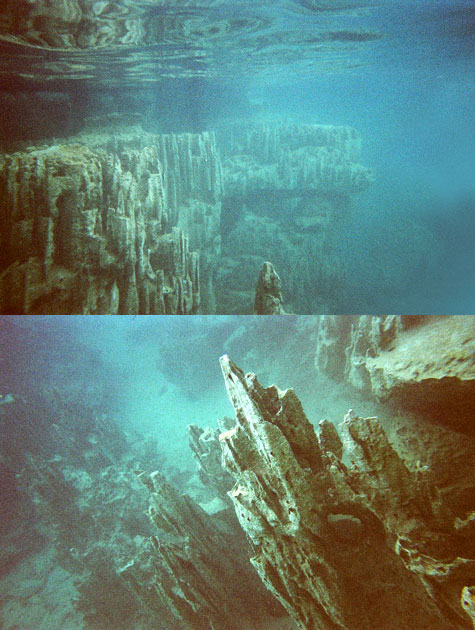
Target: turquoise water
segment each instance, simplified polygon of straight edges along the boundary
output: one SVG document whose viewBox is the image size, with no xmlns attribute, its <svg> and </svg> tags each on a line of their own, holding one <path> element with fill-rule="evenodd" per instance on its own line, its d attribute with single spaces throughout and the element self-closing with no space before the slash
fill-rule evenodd
<svg viewBox="0 0 475 630">
<path fill-rule="evenodd" d="M 404 330 L 393 339 L 387 328 L 381 339 L 396 354 L 379 349 L 374 360 L 383 358 L 400 375 L 409 365 L 409 381 L 414 367 L 435 372 L 440 380 L 425 401 L 429 377 L 415 385 L 416 395 L 407 387 L 409 402 L 394 396 L 391 404 L 352 387 L 346 379 L 361 374 L 361 355 L 351 346 L 350 372 L 343 378 L 346 342 L 334 344 L 329 354 L 323 346 L 330 337 L 320 336 L 318 316 L 196 316 L 190 317 L 146 316 L 58 316 L 0 317 L 0 473 L 2 496 L 0 511 L 0 617 L 4 630 L 158 630 L 229 630 L 237 626 L 243 630 L 295 630 L 296 626 L 262 586 L 248 560 L 255 550 L 241 531 L 226 494 L 235 483 L 230 475 L 222 481 L 225 489 L 207 486 L 190 449 L 187 426 L 211 427 L 204 444 L 215 442 L 217 470 L 221 471 L 221 450 L 217 437 L 218 419 L 236 417 L 227 395 L 218 357 L 226 353 L 245 371 L 253 371 L 263 386 L 293 387 L 314 427 L 324 418 L 338 426 L 349 411 L 365 419 L 377 416 L 393 447 L 403 458 L 409 471 L 424 472 L 446 500 L 449 524 L 443 535 L 472 508 L 473 426 L 457 424 L 459 411 L 471 412 L 471 374 L 469 360 L 474 341 L 472 318 L 404 318 Z M 240 423 L 252 422 L 251 400 L 274 420 L 260 423 L 276 430 L 283 407 L 273 417 L 275 401 L 255 388 L 239 418 Z M 147 513 L 150 496 L 137 478 L 159 470 L 153 496 L 157 502 L 153 512 Z M 453 378 L 440 379 L 440 370 L 457 370 L 464 365 L 465 389 Z M 256 461 L 260 480 L 277 473 L 262 455 Z M 431 418 L 432 397 L 438 395 L 447 412 Z M 331 323 L 345 336 L 358 317 Z M 359 548 L 352 543 L 350 548 L 342 547 L 345 567 Z M 470 553 L 468 539 L 459 539 L 456 554 Z M 197 600 L 193 585 L 199 585 L 196 612 L 190 613 L 186 602 Z M 465 629 L 467 620 L 433 627 Z M 180 615 L 171 615 L 170 600 L 181 602 Z M 338 499 L 337 510 L 353 508 L 353 502 Z M 380 450 L 377 432 L 366 443 Z M 323 358 L 328 362 L 328 373 L 317 368 Z M 215 597 L 230 609 L 215 608 Z M 386 543 L 393 554 L 393 532 Z M 242 443 L 242 457 L 246 456 L 247 441 Z M 448 395 L 443 382 L 452 382 Z M 391 495 L 384 484 L 382 494 Z"/>
<path fill-rule="evenodd" d="M 346 222 L 336 228 L 331 248 L 345 259 L 346 272 L 340 296 L 331 303 L 333 312 L 473 313 L 475 298 L 471 273 L 474 265 L 475 208 L 473 103 L 475 99 L 474 68 L 474 9 L 471 1 L 335 2 L 306 1 L 240 2 L 204 1 L 183 3 L 125 2 L 128 21 L 109 10 L 99 17 L 104 27 L 114 28 L 120 23 L 127 34 L 108 43 L 84 40 L 70 49 L 55 50 L 48 41 L 35 41 L 35 50 L 11 40 L 0 43 L 3 84 L 2 101 L 10 135 L 14 133 L 18 117 L 9 95 L 26 96 L 20 109 L 32 115 L 28 125 L 22 120 L 16 132 L 25 139 L 69 136 L 81 130 L 86 116 L 131 112 L 141 113 L 144 129 L 160 132 L 202 131 L 238 120 L 280 120 L 354 126 L 363 137 L 362 163 L 374 169 L 376 180 L 367 190 L 355 196 Z M 290 301 L 296 312 L 308 312 L 308 306 Z M 281 216 L 291 218 L 291 210 L 283 205 Z M 259 253 L 265 259 L 269 248 L 264 242 Z"/>
<path fill-rule="evenodd" d="M 283 359 L 282 348 L 316 324 L 316 318 L 166 317 L 56 317 L 0 317 L 0 472 L 2 483 L 0 566 L 1 603 L 0 616 L 5 630 L 111 630 L 118 627 L 133 630 L 179 630 L 184 627 L 168 616 L 156 595 L 148 604 L 135 596 L 117 572 L 133 560 L 146 571 L 141 579 L 149 580 L 150 538 L 154 533 L 147 516 L 148 495 L 135 479 L 134 470 L 160 470 L 174 486 L 205 506 L 217 499 L 197 478 L 197 467 L 188 444 L 187 424 L 217 428 L 217 418 L 235 415 L 226 393 L 217 358 L 226 351 L 259 372 L 266 385 L 277 373 L 293 382 L 300 381 L 299 389 L 311 400 L 314 388 L 313 377 L 302 369 L 312 363 L 312 352 L 305 334 L 300 339 L 301 357 L 289 352 Z M 256 580 L 248 597 L 253 606 L 240 612 L 240 628 L 288 630 L 293 627 L 283 611 L 273 603 L 259 619 L 248 622 L 247 617 L 257 607 L 256 596 L 264 597 L 265 591 Z M 240 535 L 235 519 L 227 517 L 221 523 L 221 532 L 233 526 L 229 550 Z M 189 626 L 199 630 L 212 628 L 197 618 Z M 241 598 L 245 589 L 242 572 L 236 586 Z M 330 412 L 333 398 L 329 395 L 324 413 Z M 168 542 L 166 533 L 160 542 Z"/>
</svg>

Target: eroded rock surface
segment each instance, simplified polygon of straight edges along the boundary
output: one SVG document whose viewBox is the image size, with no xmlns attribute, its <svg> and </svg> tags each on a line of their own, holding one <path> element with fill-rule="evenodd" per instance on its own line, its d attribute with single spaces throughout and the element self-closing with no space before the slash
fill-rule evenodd
<svg viewBox="0 0 475 630">
<path fill-rule="evenodd" d="M 285 313 L 282 304 L 281 281 L 271 262 L 265 262 L 261 270 L 256 288 L 256 292 L 254 304 L 254 314 L 261 315 L 280 315 Z"/>
<path fill-rule="evenodd" d="M 384 347 L 373 357 L 369 357 L 366 364 L 371 380 L 372 391 L 378 398 L 399 401 L 416 413 L 423 411 L 444 424 L 468 431 L 473 433 L 473 419 L 475 412 L 475 318 L 471 316 L 460 316 L 456 317 L 443 317 L 427 321 L 425 325 L 412 328 L 397 336 L 389 347 Z"/>
<path fill-rule="evenodd" d="M 84 130 L 69 139 L 0 156 L 0 218 L 3 228 L 0 240 L 0 312 L 24 314 L 135 314 L 252 313 L 256 275 L 267 260 L 272 260 L 285 280 L 284 300 L 290 311 L 311 313 L 327 311 L 338 302 L 344 279 L 344 262 L 331 244 L 334 232 L 348 211 L 351 194 L 371 181 L 370 171 L 358 163 L 360 136 L 351 128 L 271 123 L 264 125 L 245 124 L 218 131 L 219 151 L 214 132 L 171 134 L 154 134 L 143 131 L 132 111 L 127 119 L 124 115 L 89 118 Z M 236 151 L 247 151 L 263 164 L 265 188 L 251 182 L 238 191 L 233 181 L 247 182 L 235 165 Z M 276 280 L 264 292 L 280 300 Z M 292 175 L 271 175 L 289 162 Z M 278 304 L 257 307 L 279 312 Z M 292 154 L 304 157 L 294 165 Z M 317 152 L 310 163 L 304 155 Z"/>
<path fill-rule="evenodd" d="M 356 130 L 346 127 L 274 122 L 262 123 L 244 122 L 223 126 L 217 130 L 217 143 L 223 159 L 225 197 L 223 201 L 223 252 L 229 260 L 218 276 L 218 286 L 231 287 L 234 302 L 241 303 L 240 312 L 249 312 L 246 295 L 253 278 L 264 262 L 271 260 L 285 280 L 285 304 L 289 303 L 292 311 L 303 313 L 332 312 L 337 302 L 344 275 L 344 261 L 331 246 L 332 240 L 349 211 L 351 196 L 369 186 L 373 179 L 372 171 L 360 164 L 361 140 Z"/>
<path fill-rule="evenodd" d="M 274 606 L 247 564 L 243 540 L 229 531 L 223 531 L 223 524 L 209 516 L 200 506 L 189 497 L 180 493 L 157 472 L 149 475 L 141 471 L 139 478 L 150 491 L 149 515 L 158 532 L 152 538 L 151 566 L 153 575 L 146 585 L 134 579 L 135 571 L 133 563 L 124 569 L 123 576 L 131 586 L 135 585 L 138 596 L 156 600 L 171 613 L 177 628 L 201 630 L 236 630 L 250 620 L 257 621 L 271 612 Z"/>
<path fill-rule="evenodd" d="M 293 192 L 293 196 L 302 196 L 306 193 L 353 193 L 366 188 L 374 180 L 372 171 L 359 163 L 361 152 L 361 139 L 357 131 L 349 127 L 287 123 L 235 123 L 218 131 L 218 139 L 225 163 L 225 179 L 228 196 L 246 197 L 267 191 Z M 309 227 L 318 223 L 319 215 L 309 213 L 306 222 L 300 217 L 302 225 Z"/>
<path fill-rule="evenodd" d="M 424 467 L 410 470 L 389 441 L 377 418 L 360 418 L 350 410 L 341 426 L 342 439 L 324 423 L 318 436 L 308 420 L 293 390 L 282 391 L 274 386 L 264 389 L 253 374 L 245 374 L 226 356 L 220 359 L 224 378 L 236 415 L 236 425 L 220 435 L 225 466 L 237 480 L 231 495 L 240 524 L 255 545 L 252 562 L 264 583 L 288 611 L 302 630 L 398 629 L 405 627 L 452 629 L 471 628 L 471 622 L 461 603 L 463 589 L 472 585 L 475 572 L 475 550 L 466 535 L 469 520 L 465 506 L 445 503 L 446 494 L 430 483 Z M 473 475 L 465 481 L 473 488 Z"/>
<path fill-rule="evenodd" d="M 219 232 L 221 183 L 220 163 L 214 148 L 214 139 L 211 134 L 151 135 L 138 131 L 114 134 L 86 132 L 77 137 L 77 143 L 30 150 L 0 157 L 0 196 L 2 200 L 2 274 L 0 278 L 0 308 L 3 313 L 166 314 L 190 314 L 198 311 L 201 285 L 207 312 L 215 310 L 212 277 L 220 244 Z M 190 250 L 190 239 L 192 248 L 203 252 L 201 259 L 201 282 L 198 254 Z"/>
<path fill-rule="evenodd" d="M 198 466 L 198 474 L 200 479 L 204 485 L 209 487 L 224 501 L 228 502 L 229 498 L 227 494 L 233 484 L 233 477 L 223 469 L 221 461 L 222 456 L 219 441 L 219 430 L 208 427 L 204 429 L 196 425 L 189 425 L 188 430 L 190 447 Z"/>
<path fill-rule="evenodd" d="M 316 363 L 318 370 L 337 380 L 344 380 L 353 386 L 384 401 L 390 401 L 402 408 L 435 420 L 451 428 L 473 433 L 473 415 L 475 411 L 475 318 L 471 316 L 374 316 L 346 317 L 324 316 L 320 318 L 317 344 Z"/>
</svg>

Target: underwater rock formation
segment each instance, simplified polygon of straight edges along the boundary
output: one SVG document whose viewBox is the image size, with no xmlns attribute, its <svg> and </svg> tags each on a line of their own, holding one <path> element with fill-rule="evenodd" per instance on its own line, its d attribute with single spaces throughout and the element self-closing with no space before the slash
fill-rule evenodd
<svg viewBox="0 0 475 630">
<path fill-rule="evenodd" d="M 133 578 L 134 572 L 133 564 L 128 565 L 124 576 L 132 585 L 135 580 L 137 594 L 148 593 L 148 599 L 156 598 L 171 614 L 178 630 L 236 630 L 250 619 L 256 621 L 273 611 L 273 604 L 248 565 L 244 544 L 238 533 L 223 529 L 224 523 L 209 516 L 193 499 L 180 493 L 157 472 L 150 474 L 139 472 L 138 477 L 150 492 L 149 517 L 158 531 L 151 539 L 153 576 L 146 588 Z"/>
<path fill-rule="evenodd" d="M 344 380 L 363 392 L 458 430 L 473 433 L 473 415 L 475 411 L 475 366 L 473 360 L 475 349 L 474 316 L 371 316 L 349 317 L 321 316 L 319 323 L 316 358 L 317 370 L 337 380 Z"/>
<path fill-rule="evenodd" d="M 351 128 L 277 123 L 236 125 L 218 129 L 219 150 L 214 132 L 171 134 L 154 134 L 143 131 L 132 113 L 89 117 L 84 130 L 66 140 L 0 155 L 0 218 L 3 228 L 0 238 L 0 312 L 22 314 L 137 314 L 251 313 L 253 309 L 255 278 L 265 261 L 271 259 L 285 279 L 286 302 L 292 312 L 328 312 L 339 300 L 345 272 L 344 260 L 332 246 L 333 235 L 349 210 L 351 195 L 371 183 L 371 172 L 358 163 L 360 138 Z M 251 185 L 237 166 L 241 150 L 263 165 L 262 184 Z M 238 190 L 235 179 L 245 187 Z M 251 166 L 251 175 L 259 171 Z"/>
<path fill-rule="evenodd" d="M 391 400 L 418 414 L 422 413 L 447 426 L 473 434 L 473 420 L 475 412 L 475 318 L 471 316 L 458 316 L 427 320 L 421 325 L 400 333 L 389 346 L 382 345 L 374 357 L 368 357 L 366 365 L 371 381 L 372 392 L 381 400 Z"/>
<path fill-rule="evenodd" d="M 357 131 L 349 127 L 290 123 L 246 123 L 233 123 L 218 130 L 218 141 L 224 160 L 226 194 L 233 197 L 246 197 L 267 191 L 288 192 L 295 196 L 302 196 L 306 193 L 324 193 L 351 194 L 365 189 L 374 179 L 372 171 L 359 163 L 361 148 L 361 139 Z M 308 217 L 306 222 L 302 219 L 302 226 L 309 227 L 317 223 L 319 216 Z"/>
<path fill-rule="evenodd" d="M 40 396 L 12 397 L 12 403 L 1 405 L 0 414 L 1 433 L 0 454 L 2 481 L 2 551 L 0 555 L 0 589 L 2 593 L 2 621 L 9 629 L 16 622 L 35 618 L 35 627 L 83 627 L 82 620 L 91 628 L 132 627 L 154 627 L 150 610 L 144 607 L 117 572 L 137 551 L 152 531 L 143 512 L 144 490 L 129 470 L 137 465 L 161 464 L 162 456 L 150 441 L 134 440 L 131 444 L 127 437 L 111 419 L 54 390 Z M 57 620 L 64 613 L 64 622 L 46 622 L 48 618 Z M 54 598 L 47 597 L 50 591 L 54 592 Z M 3 512 L 8 508 L 9 519 Z"/>
<path fill-rule="evenodd" d="M 0 311 L 5 313 L 162 314 L 189 314 L 197 312 L 200 304 L 200 267 L 197 253 L 189 251 L 189 245 L 202 251 L 201 270 L 205 308 L 211 312 L 215 306 L 211 280 L 219 244 L 219 230 L 221 183 L 220 163 L 214 148 L 214 138 L 209 134 L 154 135 L 131 131 L 126 134 L 89 132 L 76 137 L 75 143 L 28 150 L 0 157 L 0 188 L 2 233 L 1 242 Z"/>
<path fill-rule="evenodd" d="M 90 627 L 139 626 L 144 620 L 151 624 L 151 610 L 143 607 L 136 595 L 121 578 L 118 568 L 135 555 L 146 534 L 150 535 L 145 519 L 142 523 L 140 505 L 142 499 L 141 486 L 116 466 L 95 467 L 90 465 L 78 469 L 67 458 L 57 455 L 53 459 L 43 460 L 34 456 L 29 457 L 21 473 L 21 483 L 32 499 L 36 509 L 36 516 L 40 518 L 37 526 L 47 546 L 41 553 L 53 556 L 53 566 L 60 567 L 66 580 L 74 580 L 74 599 L 72 603 L 76 612 Z M 44 589 L 51 572 L 50 567 L 45 569 L 45 581 L 39 590 Z"/>
<path fill-rule="evenodd" d="M 232 476 L 223 469 L 221 461 L 222 456 L 219 441 L 219 430 L 208 427 L 204 429 L 195 425 L 188 425 L 189 443 L 194 457 L 198 465 L 198 475 L 203 484 L 209 487 L 224 501 L 229 502 L 228 492 L 232 487 L 234 482 Z"/>
<path fill-rule="evenodd" d="M 318 330 L 316 343 L 315 364 L 317 371 L 322 373 L 336 380 L 343 380 L 345 365 L 345 352 L 346 348 L 349 344 L 349 336 L 352 324 L 356 318 L 350 316 L 322 315 L 318 321 Z"/>
<path fill-rule="evenodd" d="M 271 260 L 285 280 L 287 299 L 293 312 L 308 313 L 331 312 L 337 302 L 344 275 L 344 261 L 331 246 L 332 240 L 350 210 L 351 196 L 366 188 L 373 180 L 372 171 L 360 164 L 361 139 L 356 130 L 346 127 L 274 122 L 259 123 L 243 122 L 223 126 L 217 129 L 217 142 L 223 161 L 224 184 L 223 215 L 223 253 L 231 260 L 218 276 L 218 286 L 232 287 L 233 301 L 241 304 L 239 312 L 250 312 L 244 300 L 253 278 L 266 260 Z"/>
<path fill-rule="evenodd" d="M 254 314 L 261 315 L 278 315 L 285 314 L 282 304 L 281 281 L 271 262 L 265 262 L 261 270 L 256 288 L 254 307 Z"/>
<path fill-rule="evenodd" d="M 467 501 L 451 503 L 447 498 L 447 489 L 441 490 L 432 483 L 424 465 L 409 468 L 389 441 L 378 418 L 360 418 L 350 409 L 341 426 L 342 439 L 328 423 L 322 423 L 318 436 L 308 420 L 293 389 L 282 391 L 274 386 L 263 388 L 254 374 L 244 374 L 226 355 L 220 362 L 230 399 L 236 411 L 236 426 L 220 435 L 225 468 L 236 478 L 236 484 L 230 493 L 240 524 L 253 543 L 254 553 L 251 561 L 266 586 L 283 605 L 302 630 L 399 629 L 403 627 L 449 630 L 469 628 L 471 623 L 465 613 L 470 603 L 461 605 L 462 592 L 467 594 L 475 576 L 475 550 L 468 534 L 474 522 Z M 473 498 L 473 478 L 466 469 L 465 487 Z"/>
</svg>

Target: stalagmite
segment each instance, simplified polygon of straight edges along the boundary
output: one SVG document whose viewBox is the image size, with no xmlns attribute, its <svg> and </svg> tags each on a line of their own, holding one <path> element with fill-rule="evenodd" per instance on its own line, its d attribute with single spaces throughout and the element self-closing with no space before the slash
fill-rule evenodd
<svg viewBox="0 0 475 630">
<path fill-rule="evenodd" d="M 279 315 L 285 313 L 282 304 L 281 281 L 271 262 L 265 262 L 261 270 L 256 288 L 254 307 L 254 314 L 261 315 Z"/>
<path fill-rule="evenodd" d="M 460 603 L 462 586 L 475 576 L 475 560 L 463 555 L 460 535 L 452 528 L 457 508 L 441 505 L 441 497 L 424 472 L 410 470 L 389 442 L 377 418 L 360 418 L 351 410 L 342 424 L 343 441 L 323 422 L 318 439 L 293 390 L 261 387 L 254 374 L 245 374 L 225 355 L 221 365 L 228 393 L 236 412 L 236 425 L 220 435 L 225 468 L 236 478 L 236 485 L 230 493 L 241 526 L 253 542 L 254 550 L 252 562 L 265 585 L 284 606 L 302 630 L 364 630 L 409 628 L 451 630 L 471 627 Z"/>
</svg>

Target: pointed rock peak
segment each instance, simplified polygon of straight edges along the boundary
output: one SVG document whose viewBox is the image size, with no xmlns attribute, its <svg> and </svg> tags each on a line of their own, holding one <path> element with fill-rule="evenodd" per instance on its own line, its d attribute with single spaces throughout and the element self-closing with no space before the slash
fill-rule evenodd
<svg viewBox="0 0 475 630">
<path fill-rule="evenodd" d="M 232 379 L 234 375 L 244 378 L 244 373 L 230 358 L 226 353 L 225 355 L 221 356 L 219 360 L 224 377 L 227 378 Z"/>
<path fill-rule="evenodd" d="M 255 375 L 245 375 L 243 371 L 230 359 L 228 355 L 224 355 L 219 359 L 229 398 L 236 411 L 236 417 L 239 424 L 243 422 L 258 422 L 260 418 L 259 412 L 255 405 L 251 391 L 251 387 L 249 379 Z"/>
<path fill-rule="evenodd" d="M 256 288 L 254 307 L 254 314 L 261 315 L 266 315 L 285 314 L 282 304 L 281 281 L 271 262 L 264 262 L 263 266 L 261 270 Z"/>
</svg>

